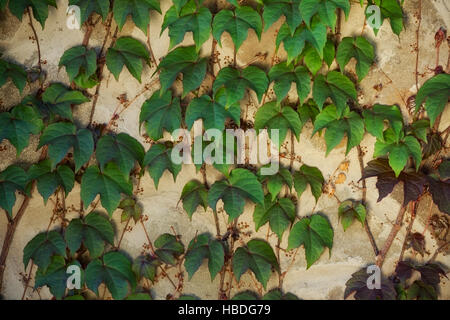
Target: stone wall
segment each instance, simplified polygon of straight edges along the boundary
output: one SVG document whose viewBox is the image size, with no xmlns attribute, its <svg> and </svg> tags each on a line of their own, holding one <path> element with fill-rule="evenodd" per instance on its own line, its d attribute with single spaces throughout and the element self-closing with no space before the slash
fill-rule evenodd
<svg viewBox="0 0 450 320">
<path fill-rule="evenodd" d="M 334 228 L 334 244 L 331 254 L 326 253 L 307 271 L 303 248 L 299 253 L 284 281 L 284 290 L 292 292 L 304 299 L 342 299 L 346 282 L 354 272 L 376 260 L 366 234 L 360 224 L 354 223 L 345 233 L 338 219 L 336 198 L 324 193 L 316 205 L 308 189 L 298 201 L 298 217 L 309 215 L 313 209 L 326 215 Z M 406 29 L 397 37 L 386 22 L 376 37 L 368 26 L 362 32 L 376 47 L 377 63 L 371 69 L 368 76 L 359 84 L 359 99 L 361 104 L 399 104 L 406 119 L 409 117 L 404 101 L 415 92 L 415 70 L 416 56 L 413 49 L 416 42 L 418 0 L 405 1 Z M 141 181 L 143 192 L 138 197 L 148 218 L 145 224 L 152 240 L 162 233 L 171 232 L 171 227 L 180 234 L 185 245 L 199 232 L 216 233 L 212 211 L 197 210 L 191 222 L 178 202 L 183 186 L 194 177 L 201 178 L 192 165 L 185 165 L 175 182 L 167 172 L 163 175 L 157 191 L 148 174 Z M 345 140 L 325 158 L 325 140 L 317 134 L 311 138 L 312 125 L 308 124 L 302 131 L 300 142 L 295 143 L 295 150 L 305 164 L 319 167 L 333 192 L 342 200 L 350 198 L 361 199 L 361 190 L 357 188 L 361 175 L 356 147 L 345 157 Z M 52 213 L 52 200 L 45 206 L 41 197 L 35 193 L 15 235 L 8 257 L 2 294 L 8 299 L 20 299 L 24 290 L 23 279 L 25 272 L 22 260 L 22 251 L 27 242 L 38 233 L 47 229 Z M 82 42 L 85 30 L 67 30 L 66 23 L 67 0 L 58 0 L 58 9 L 50 8 L 44 32 L 35 21 L 48 82 L 69 82 L 65 70 L 58 68 L 58 62 L 64 51 Z M 441 27 L 448 29 L 450 21 L 450 8 L 447 0 L 424 0 L 420 33 L 420 58 L 419 62 L 420 84 L 431 76 L 435 63 L 434 34 Z M 29 38 L 32 34 L 26 15 L 22 22 L 7 12 L 0 14 L 0 51 L 4 56 L 28 67 L 37 66 L 36 44 Z M 105 67 L 106 80 L 102 86 L 94 117 L 96 123 L 105 123 L 109 121 L 118 104 L 117 96 L 125 93 L 129 100 L 139 94 L 152 79 L 153 69 L 145 66 L 141 85 L 124 69 L 118 83 Z M 368 221 L 378 245 L 382 246 L 390 231 L 400 206 L 403 190 L 397 187 L 392 195 L 379 202 L 374 179 L 369 179 L 367 186 Z M 283 24 L 281 19 L 258 39 L 252 30 L 237 54 L 237 63 L 242 66 L 254 60 L 258 52 L 266 56 L 257 62 L 268 70 L 274 53 L 276 30 Z M 115 130 L 128 133 L 138 139 L 148 148 L 137 123 L 141 105 L 159 87 L 153 87 L 143 94 L 122 113 Z M 185 281 L 184 294 L 194 294 L 205 299 L 217 299 L 219 276 L 212 283 L 207 268 L 204 264 L 190 281 Z M 15 149 L 6 140 L 1 143 L 7 150 L 0 152 L 0 171 L 15 161 L 24 166 L 37 160 L 41 151 L 36 151 L 38 138 L 33 136 L 31 145 L 25 149 L 19 159 L 15 158 Z M 166 30 L 159 37 L 163 16 L 151 12 L 150 40 L 157 60 L 167 53 L 169 42 Z M 139 255 L 146 240 L 142 227 L 131 222 L 132 231 L 125 233 L 121 247 L 133 258 Z M 19 102 L 24 95 L 37 91 L 37 83 L 27 87 L 22 95 L 9 82 L 0 91 L 0 107 L 5 110 Z M 342 24 L 342 36 L 360 35 L 364 22 L 363 8 L 354 3 L 349 18 Z M 250 237 L 266 237 L 267 225 L 255 234 L 252 216 L 254 206 L 248 203 L 239 221 L 243 223 L 242 231 L 250 232 L 238 241 L 245 242 Z M 399 256 L 406 232 L 405 222 L 389 251 L 383 270 L 386 275 L 391 273 Z M 222 48 L 218 47 L 222 66 L 233 57 L 233 46 L 229 34 L 223 34 Z M 412 230 L 419 232 L 424 230 L 430 199 L 423 199 Z M 91 103 L 74 107 L 76 121 L 82 126 L 88 125 Z M 163 299 L 174 290 L 167 279 L 161 279 L 154 287 L 153 293 L 156 298 Z M 98 23 L 90 40 L 90 46 L 100 49 L 105 34 L 105 27 Z M 145 34 L 128 21 L 121 32 L 120 36 L 129 35 L 146 42 Z M 372 160 L 374 138 L 366 134 L 362 144 L 365 150 L 364 163 Z M 436 248 L 436 243 L 428 230 L 425 234 L 428 253 L 423 259 L 419 254 L 415 258 L 420 261 L 427 261 Z M 66 200 L 67 206 L 79 207 L 79 186 L 77 184 Z M 251 277 L 246 273 L 233 293 L 255 287 Z M 253 93 L 241 103 L 243 108 L 249 103 L 249 116 L 253 117 L 257 107 L 257 100 Z M 46 288 L 39 291 L 28 290 L 25 299 L 47 298 L 51 296 Z M 4 238 L 7 221 L 3 212 L 0 216 L 0 242 Z M 450 299 L 450 285 L 446 279 L 441 289 L 441 298 Z M 450 109 L 446 108 L 441 123 L 441 129 L 450 124 Z M 212 183 L 221 176 L 213 169 L 207 169 L 208 182 Z M 447 66 L 448 54 L 444 44 L 441 51 L 440 64 Z M 211 53 L 212 38 L 203 45 L 202 55 L 207 56 Z M 113 218 L 119 235 L 124 227 L 117 212 Z M 281 268 L 286 269 L 292 259 L 281 252 Z M 450 257 L 440 254 L 436 260 L 450 268 Z M 278 280 L 274 274 L 267 285 L 269 289 L 277 286 Z M 225 230 L 226 214 L 219 213 L 221 229 Z M 189 33 L 181 45 L 189 45 L 194 43 Z M 171 5 L 169 0 L 161 3 L 163 14 Z M 286 57 L 282 48 L 276 56 L 282 61 Z M 76 211 L 68 212 L 69 218 L 78 216 Z M 18 210 L 21 200 L 20 195 L 13 212 Z M 275 245 L 277 236 L 271 235 L 269 239 Z M 280 247 L 287 247 L 286 234 Z M 382 83 L 381 92 L 373 87 Z M 343 162 L 348 162 L 348 170 L 344 170 Z M 409 249 L 405 257 L 412 256 Z M 437 213 L 437 208 L 433 206 L 433 213 Z"/>
</svg>

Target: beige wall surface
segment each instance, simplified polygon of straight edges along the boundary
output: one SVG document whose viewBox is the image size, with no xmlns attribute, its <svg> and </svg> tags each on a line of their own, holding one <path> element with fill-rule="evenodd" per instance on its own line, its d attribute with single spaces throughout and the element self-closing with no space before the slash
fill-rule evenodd
<svg viewBox="0 0 450 320">
<path fill-rule="evenodd" d="M 292 292 L 304 299 L 343 299 L 346 282 L 354 272 L 375 261 L 374 253 L 361 224 L 355 223 L 344 232 L 338 219 L 336 198 L 328 194 L 323 194 L 317 204 L 308 189 L 299 199 L 297 213 L 299 217 L 310 215 L 313 208 L 327 216 L 334 230 L 334 245 L 330 256 L 327 252 L 307 271 L 303 248 L 299 253 L 284 281 L 284 290 Z M 415 52 L 418 0 L 406 0 L 404 6 L 406 29 L 397 38 L 386 21 L 377 37 L 368 26 L 363 33 L 375 46 L 377 58 L 368 75 L 359 85 L 359 103 L 370 105 L 374 103 L 399 104 L 406 120 L 409 116 L 404 100 L 415 93 Z M 202 179 L 193 166 L 185 164 L 175 183 L 169 173 L 165 171 L 157 190 L 147 173 L 140 184 L 143 190 L 137 197 L 149 219 L 144 223 L 152 241 L 159 235 L 174 230 L 181 235 L 185 245 L 198 233 L 207 232 L 216 233 L 212 210 L 198 209 L 191 222 L 178 201 L 184 184 L 194 178 Z M 361 173 L 356 147 L 345 157 L 345 140 L 326 157 L 324 138 L 317 135 L 311 138 L 312 124 L 307 124 L 303 130 L 300 139 L 294 146 L 303 163 L 316 166 L 322 171 L 329 188 L 342 200 L 361 197 L 360 182 Z M 47 228 L 53 209 L 52 200 L 45 206 L 41 197 L 35 193 L 15 235 L 6 264 L 3 296 L 7 299 L 20 299 L 24 290 L 23 276 L 26 272 L 22 263 L 23 248 L 30 239 Z M 58 62 L 64 51 L 82 42 L 85 30 L 69 30 L 66 26 L 67 0 L 59 0 L 57 9 L 50 8 L 44 32 L 36 21 L 34 24 L 38 33 L 47 81 L 69 83 L 65 70 L 58 67 Z M 441 27 L 448 29 L 450 22 L 450 11 L 446 0 L 435 1 L 423 0 L 420 40 L 419 80 L 421 84 L 431 76 L 435 63 L 434 34 Z M 5 59 L 11 59 L 29 68 L 37 65 L 36 45 L 30 38 L 32 32 L 25 16 L 22 22 L 9 13 L 0 13 L 0 51 Z M 155 69 L 145 66 L 141 85 L 124 69 L 118 83 L 105 67 L 106 79 L 102 85 L 94 117 L 95 123 L 108 123 L 118 104 L 117 97 L 124 93 L 129 100 L 141 92 L 151 81 Z M 397 186 L 391 195 L 379 202 L 374 179 L 369 179 L 367 185 L 368 221 L 378 245 L 382 246 L 390 231 L 400 206 L 403 190 Z M 258 53 L 266 55 L 257 63 L 268 71 L 273 56 L 276 30 L 281 26 L 283 18 L 263 33 L 260 42 L 252 30 L 237 55 L 237 62 L 241 67 L 253 61 Z M 127 133 L 138 139 L 149 149 L 139 125 L 139 114 L 142 103 L 159 87 L 154 86 L 144 92 L 122 114 L 114 130 Z M 212 283 L 205 263 L 191 280 L 184 283 L 184 293 L 196 295 L 204 299 L 217 299 L 219 276 Z M 41 151 L 36 151 L 38 138 L 34 137 L 19 159 L 15 158 L 15 149 L 6 140 L 1 143 L 7 150 L 0 152 L 0 171 L 15 162 L 25 166 L 37 160 Z M 165 56 L 169 43 L 167 31 L 160 33 L 163 16 L 151 12 L 150 40 L 157 60 Z M 131 221 L 131 230 L 125 233 L 121 248 L 134 258 L 140 254 L 146 241 L 142 226 Z M 18 103 L 25 94 L 36 92 L 38 84 L 28 85 L 21 96 L 9 81 L 0 91 L 0 108 L 6 110 Z M 254 204 L 247 203 L 244 214 L 239 218 L 244 234 L 238 241 L 243 244 L 251 237 L 266 238 L 267 225 L 255 233 L 252 215 Z M 360 35 L 364 21 L 363 8 L 354 3 L 349 17 L 342 25 L 342 37 Z M 407 218 L 394 241 L 383 268 L 383 273 L 391 274 L 398 259 L 406 232 Z M 218 47 L 222 67 L 233 58 L 233 46 L 228 33 L 222 36 L 222 48 Z M 424 231 L 430 199 L 423 199 L 412 231 Z M 151 290 L 155 298 L 163 299 L 174 290 L 167 279 L 160 279 Z M 91 103 L 74 107 L 76 122 L 81 126 L 88 125 Z M 428 254 L 413 256 L 420 262 L 428 261 L 436 248 L 436 241 L 427 229 L 425 235 Z M 106 28 L 99 23 L 93 33 L 89 45 L 98 49 L 102 46 Z M 143 32 L 128 21 L 119 35 L 132 35 L 145 43 L 147 39 Z M 373 159 L 374 138 L 366 134 L 362 144 L 365 150 L 364 163 Z M 242 103 L 242 109 L 249 105 L 249 117 L 253 117 L 258 106 L 256 95 L 252 92 Z M 246 273 L 231 294 L 255 287 L 251 277 Z M 47 288 L 38 291 L 28 289 L 25 298 L 35 299 L 52 297 Z M 79 206 L 79 184 L 67 198 L 67 206 Z M 125 225 L 117 212 L 113 217 L 118 238 Z M 450 300 L 450 284 L 445 279 L 439 297 Z M 3 212 L 0 216 L 0 243 L 4 239 L 7 221 Z M 215 169 L 208 169 L 207 176 L 210 184 L 221 177 Z M 445 109 L 440 128 L 448 126 L 450 122 L 450 108 Z M 444 43 L 441 50 L 440 64 L 447 66 L 448 53 Z M 201 55 L 210 56 L 212 37 L 202 47 Z M 291 262 L 291 257 L 281 252 L 281 266 L 284 270 Z M 450 256 L 440 254 L 436 260 L 450 268 Z M 269 289 L 278 286 L 278 279 L 274 274 L 267 285 Z M 221 229 L 225 231 L 226 215 L 219 211 Z M 165 0 L 160 2 L 163 13 L 171 6 L 171 2 Z M 193 44 L 190 32 L 181 45 Z M 281 48 L 276 56 L 282 61 L 286 55 Z M 348 161 L 348 170 L 338 169 L 344 161 Z M 270 235 L 269 241 L 276 246 L 276 235 Z M 77 212 L 69 210 L 67 217 L 77 217 Z M 21 200 L 20 195 L 13 212 L 18 210 Z M 380 92 L 373 87 L 381 83 L 383 88 Z M 287 247 L 286 234 L 280 246 Z M 412 257 L 412 250 L 407 250 L 405 257 Z M 290 96 L 295 98 L 295 90 L 291 90 Z M 432 213 L 439 213 L 435 205 Z M 172 278 L 176 270 L 169 270 Z M 355 67 L 353 62 L 346 69 Z"/>
</svg>

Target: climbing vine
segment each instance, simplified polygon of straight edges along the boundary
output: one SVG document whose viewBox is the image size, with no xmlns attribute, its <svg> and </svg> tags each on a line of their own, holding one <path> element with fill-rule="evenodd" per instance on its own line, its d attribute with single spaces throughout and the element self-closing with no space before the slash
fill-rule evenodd
<svg viewBox="0 0 450 320">
<path fill-rule="evenodd" d="M 313 209 L 307 217 L 300 218 L 296 212 L 302 193 L 311 193 L 317 203 L 327 187 L 320 169 L 298 159 L 293 146 L 306 123 L 312 123 L 314 131 L 326 141 L 326 156 L 346 138 L 346 154 L 357 147 L 361 169 L 362 198 L 337 200 L 336 212 L 345 231 L 355 222 L 360 223 L 373 247 L 374 264 L 381 267 L 406 213 L 410 214 L 407 237 L 394 274 L 383 278 L 381 289 L 371 290 L 366 287 L 366 268 L 353 274 L 346 284 L 345 298 L 354 293 L 356 299 L 437 299 L 441 280 L 447 274 L 433 259 L 450 244 L 445 239 L 429 262 L 422 264 L 402 258 L 408 244 L 423 255 L 424 237 L 410 231 L 420 202 L 429 196 L 442 213 L 450 214 L 450 161 L 445 157 L 449 128 L 439 132 L 439 124 L 450 95 L 450 76 L 440 67 L 421 87 L 413 98 L 412 121 L 406 122 L 398 105 L 362 105 L 358 101 L 358 86 L 376 61 L 374 45 L 363 36 L 340 38 L 341 21 L 350 15 L 350 0 L 262 0 L 222 3 L 197 0 L 173 0 L 172 6 L 165 12 L 160 30 L 150 30 L 150 13 L 162 15 L 159 0 L 69 0 L 80 8 L 85 37 L 82 43 L 65 51 L 58 62 L 69 78 L 69 84 L 49 83 L 42 67 L 39 39 L 35 37 L 39 57 L 38 70 L 29 70 L 9 60 L 0 59 L 0 87 L 10 80 L 21 93 L 28 84 L 39 80 L 39 89 L 0 115 L 0 141 L 8 140 L 19 156 L 29 144 L 31 135 L 39 137 L 40 160 L 27 168 L 15 163 L 0 172 L 0 206 L 6 214 L 8 224 L 0 258 L 0 293 L 8 254 L 17 227 L 36 189 L 46 203 L 51 200 L 54 210 L 48 229 L 32 237 L 23 250 L 23 263 L 27 273 L 25 292 L 35 266 L 34 290 L 46 285 L 57 299 L 104 298 L 106 289 L 114 299 L 152 299 L 150 290 L 158 279 L 167 278 L 175 290 L 167 299 L 193 299 L 183 287 L 206 262 L 212 280 L 220 277 L 218 299 L 298 299 L 293 293 L 284 292 L 283 281 L 289 269 L 280 265 L 280 249 L 292 255 L 292 264 L 300 248 L 304 248 L 308 270 L 327 250 L 331 256 L 335 226 Z M 275 174 L 266 175 L 246 161 L 238 165 L 202 161 L 194 164 L 204 180 L 191 180 L 183 188 L 180 201 L 189 219 L 199 210 L 212 208 L 217 234 L 201 233 L 187 241 L 175 232 L 160 234 L 152 244 L 144 222 L 148 219 L 138 200 L 141 178 L 148 173 L 157 188 L 164 171 L 168 171 L 176 179 L 183 167 L 171 158 L 172 151 L 183 141 L 163 138 L 178 128 L 191 129 L 200 118 L 204 130 L 237 128 L 278 129 L 279 141 L 273 141 L 280 150 L 291 140 L 292 152 L 279 155 L 290 159 L 290 166 L 280 168 Z M 92 120 L 107 70 L 120 82 L 125 69 L 141 84 L 146 64 L 155 71 L 143 91 L 154 91 L 141 107 L 138 126 L 152 146 L 147 150 L 136 138 L 113 129 L 122 111 L 116 109 L 109 124 L 96 124 Z M 369 228 L 365 179 L 375 178 L 380 200 L 391 194 L 397 183 L 403 183 L 403 202 L 389 237 L 380 250 Z M 259 38 L 280 18 L 284 21 L 276 35 L 276 50 L 285 49 L 287 61 L 276 61 L 275 54 L 267 71 L 256 63 L 240 66 L 235 57 L 251 31 Z M 34 19 L 44 28 L 51 7 L 56 7 L 55 0 L 0 0 L 0 10 L 8 10 L 20 20 L 26 15 L 34 33 Z M 278 244 L 274 247 L 265 239 L 253 238 L 246 242 L 239 242 L 242 232 L 238 221 L 248 203 L 254 204 L 253 220 L 256 232 L 265 225 L 277 236 Z M 381 20 L 387 19 L 396 36 L 404 29 L 402 3 L 397 0 L 360 0 L 360 6 L 377 5 L 381 10 Z M 143 228 L 147 241 L 143 254 L 132 260 L 120 248 L 123 236 L 133 222 Z M 154 57 L 149 34 L 167 30 L 170 38 L 169 52 L 159 61 Z M 76 184 L 80 186 L 79 217 L 68 220 L 65 199 Z M 222 34 L 228 34 L 232 38 L 234 58 L 226 67 L 221 65 L 217 45 L 222 46 Z M 83 103 L 91 103 L 90 122 L 87 127 L 78 126 L 72 110 Z M 246 291 L 231 295 L 232 288 L 246 272 L 252 274 L 257 292 Z M 128 17 L 148 38 L 147 44 L 120 33 Z M 82 270 L 81 289 L 66 289 L 67 269 L 73 265 Z M 364 165 L 361 141 L 367 133 L 375 138 L 374 159 Z M 242 99 L 255 93 L 258 106 L 253 122 L 241 107 Z M 97 24 L 103 24 L 106 34 L 101 48 L 90 47 L 89 39 Z M 116 229 L 110 218 L 120 213 L 125 229 L 115 244 Z M 216 169 L 222 177 L 210 184 L 206 176 L 207 166 Z M 200 51 L 212 35 L 211 55 L 205 57 Z M 194 46 L 179 46 L 187 33 L 192 33 Z M 268 289 L 267 284 L 274 273 L 278 275 L 280 286 Z M 202 142 L 202 150 L 214 144 L 224 149 L 225 141 Z M 220 229 L 219 216 L 222 212 L 228 217 L 226 230 Z M 290 102 L 289 91 L 295 83 L 298 101 Z M 14 211 L 17 193 L 23 195 L 19 211 Z M 124 111 L 136 99 L 120 101 Z M 408 281 L 416 270 L 421 275 L 419 280 Z M 354 75 L 350 75 L 351 60 L 356 60 Z M 177 269 L 175 280 L 166 271 Z M 280 246 L 284 236 L 287 240 L 287 249 Z M 181 93 L 174 89 L 175 84 L 182 84 Z M 58 228 L 51 227 L 55 220 L 61 222 Z M 235 153 L 222 156 L 237 158 Z M 103 215 L 99 203 L 108 213 Z"/>
</svg>

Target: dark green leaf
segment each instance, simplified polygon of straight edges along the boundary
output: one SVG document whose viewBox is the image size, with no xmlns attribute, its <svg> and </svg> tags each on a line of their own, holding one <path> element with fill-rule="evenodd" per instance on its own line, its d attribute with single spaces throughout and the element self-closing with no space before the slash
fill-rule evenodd
<svg viewBox="0 0 450 320">
<path fill-rule="evenodd" d="M 114 244 L 114 231 L 112 223 L 98 212 L 92 212 L 82 219 L 72 219 L 68 226 L 65 233 L 65 237 L 68 247 L 73 255 L 81 247 L 82 242 L 89 251 L 90 258 L 95 259 L 103 254 L 105 247 L 105 243 Z"/>
<path fill-rule="evenodd" d="M 202 206 L 206 210 L 208 205 L 207 198 L 208 192 L 204 184 L 196 180 L 191 180 L 183 188 L 180 200 L 182 201 L 183 207 L 186 211 L 191 220 L 194 212 L 197 210 L 198 206 Z"/>
<path fill-rule="evenodd" d="M 125 133 L 120 133 L 117 135 L 106 135 L 101 137 L 97 144 L 96 152 L 96 156 L 101 168 L 103 169 L 106 163 L 112 161 L 116 163 L 121 171 L 125 174 L 129 174 L 137 161 L 141 166 L 145 155 L 145 151 L 142 145 L 136 139 Z"/>
<path fill-rule="evenodd" d="M 105 254 L 101 260 L 97 259 L 90 262 L 86 269 L 86 286 L 98 296 L 99 295 L 98 288 L 101 283 L 105 283 L 106 286 L 111 293 L 113 298 L 117 300 L 125 298 L 129 291 L 134 289 L 136 285 L 136 279 L 131 267 L 131 261 L 120 252 L 110 252 Z"/>
<path fill-rule="evenodd" d="M 354 201 L 350 200 L 346 200 L 341 203 L 338 209 L 338 214 L 344 229 L 344 231 L 353 223 L 354 219 L 359 220 L 363 226 L 365 221 L 366 215 L 366 209 L 363 204 L 359 203 L 355 203 Z"/>
<path fill-rule="evenodd" d="M 10 165 L 4 170 L 0 172 L 0 207 L 4 209 L 11 218 L 12 216 L 12 210 L 16 200 L 16 195 L 15 197 L 16 190 L 25 191 L 26 186 L 28 182 L 28 176 L 26 172 L 21 168 L 15 165 Z"/>
<path fill-rule="evenodd" d="M 375 57 L 374 48 L 371 43 L 361 36 L 356 37 L 344 37 L 338 47 L 336 59 L 342 71 L 343 71 L 345 66 L 347 65 L 351 58 L 355 58 L 357 60 L 356 69 L 356 73 L 360 82 L 367 74 L 373 62 Z"/>
<path fill-rule="evenodd" d="M 234 219 L 241 215 L 243 211 L 245 203 L 245 199 L 247 198 L 256 203 L 263 204 L 264 202 L 264 196 L 261 184 L 253 173 L 245 169 L 238 168 L 231 171 L 230 177 L 226 180 L 216 181 L 211 187 L 208 194 L 208 205 L 214 210 L 216 210 L 216 206 L 219 199 L 221 199 L 224 203 L 224 208 L 228 215 L 230 220 Z"/>
<path fill-rule="evenodd" d="M 288 246 L 287 250 L 291 250 L 303 245 L 305 248 L 307 264 L 307 270 L 315 262 L 319 259 L 326 247 L 328 247 L 331 255 L 331 251 L 333 243 L 333 237 L 334 233 L 332 228 L 327 219 L 318 214 L 316 214 L 308 218 L 304 218 L 294 225 L 289 235 L 288 242 Z"/>
<path fill-rule="evenodd" d="M 214 280 L 215 276 L 219 273 L 222 268 L 224 264 L 224 255 L 225 255 L 223 246 L 221 242 L 217 240 L 211 239 L 210 234 L 201 234 L 192 239 L 189 245 L 185 256 L 185 260 L 184 265 L 189 276 L 190 280 L 194 274 L 202 264 L 204 259 L 208 259 L 208 266 L 211 277 L 211 280 Z"/>
<path fill-rule="evenodd" d="M 300 168 L 300 169 L 293 174 L 293 178 L 294 186 L 297 192 L 298 197 L 300 197 L 306 189 L 307 185 L 309 184 L 311 188 L 311 191 L 317 202 L 319 198 L 322 193 L 322 186 L 324 182 L 323 176 L 321 172 L 318 168 L 309 166 L 304 164 Z"/>
<path fill-rule="evenodd" d="M 31 240 L 27 244 L 23 250 L 23 262 L 26 269 L 31 258 L 39 268 L 45 270 L 50 265 L 51 261 L 51 257 L 56 254 L 65 257 L 66 255 L 66 244 L 63 238 L 59 232 L 55 231 L 51 231 L 47 232 L 44 232 L 37 235 Z"/>
<path fill-rule="evenodd" d="M 47 126 L 41 136 L 38 148 L 40 148 L 45 145 L 48 145 L 48 153 L 49 157 L 52 162 L 52 168 L 55 168 L 58 163 L 65 157 L 71 148 L 73 148 L 73 152 L 75 164 L 75 171 L 78 171 L 90 158 L 94 150 L 94 143 L 92 133 L 87 129 L 79 129 L 78 131 L 74 124 L 66 122 L 59 122 Z"/>
<path fill-rule="evenodd" d="M 163 138 L 163 131 L 165 130 L 171 133 L 180 127 L 181 123 L 181 117 L 180 98 L 172 96 L 172 91 L 168 90 L 164 93 L 158 90 L 154 92 L 150 99 L 149 99 L 142 104 L 139 120 L 140 124 L 144 123 L 144 125 L 146 132 L 151 139 L 156 140 Z"/>
<path fill-rule="evenodd" d="M 121 37 L 115 43 L 114 47 L 108 49 L 106 57 L 106 64 L 108 68 L 114 76 L 117 82 L 124 66 L 124 64 L 134 78 L 141 82 L 141 76 L 144 65 L 143 61 L 149 65 L 150 57 L 147 48 L 139 41 L 131 37 Z"/>
<path fill-rule="evenodd" d="M 16 16 L 21 21 L 26 8 L 31 7 L 34 17 L 40 24 L 44 30 L 45 22 L 48 17 L 48 6 L 52 6 L 56 8 L 56 0 L 9 0 L 9 8 L 12 14 Z"/>
<path fill-rule="evenodd" d="M 282 62 L 273 66 L 269 72 L 269 76 L 270 82 L 274 82 L 274 90 L 277 97 L 277 101 L 281 102 L 286 96 L 291 88 L 292 83 L 296 83 L 297 92 L 299 99 L 300 103 L 306 99 L 310 92 L 311 88 L 310 84 L 311 80 L 307 71 L 305 67 L 301 66 L 295 67 L 293 64 L 287 65 L 286 62 Z"/>
<path fill-rule="evenodd" d="M 272 272 L 272 268 L 279 272 L 280 270 L 277 259 L 270 245 L 265 241 L 257 239 L 253 239 L 248 242 L 246 246 L 239 247 L 234 253 L 232 262 L 233 272 L 238 282 L 239 282 L 242 275 L 250 269 L 255 275 L 257 280 L 266 288 L 267 284 Z"/>
<path fill-rule="evenodd" d="M 6 82 L 9 77 L 17 88 L 18 88 L 21 93 L 25 87 L 27 82 L 27 74 L 25 70 L 20 66 L 16 64 L 8 62 L 0 58 L 0 87 L 2 87 Z"/>
<path fill-rule="evenodd" d="M 114 6 L 113 8 L 114 18 L 120 30 L 122 29 L 129 15 L 131 16 L 136 26 L 140 29 L 147 35 L 147 27 L 150 21 L 150 10 L 154 10 L 161 14 L 160 4 L 158 0 L 114 0 Z"/>
<path fill-rule="evenodd" d="M 159 181 L 164 171 L 167 170 L 172 174 L 175 181 L 178 174 L 181 170 L 182 166 L 181 164 L 175 164 L 171 159 L 172 147 L 168 146 L 165 144 L 153 144 L 145 155 L 143 163 L 143 167 L 148 167 L 149 174 L 153 180 L 156 188 L 158 187 Z"/>
<path fill-rule="evenodd" d="M 4 139 L 9 140 L 12 145 L 16 148 L 16 155 L 19 156 L 21 152 L 29 143 L 30 134 L 39 134 L 43 127 L 43 123 L 35 109 L 28 106 L 18 105 L 11 110 L 11 112 L 4 112 L 0 113 L 0 142 Z"/>
<path fill-rule="evenodd" d="M 65 119 L 72 120 L 73 117 L 71 107 L 73 105 L 78 105 L 90 101 L 87 97 L 83 95 L 81 91 L 72 90 L 59 83 L 54 83 L 48 87 L 45 91 L 42 96 L 42 102 L 46 105 L 46 109 L 53 113 L 54 113 Z"/>
<path fill-rule="evenodd" d="M 70 0 L 68 5 L 77 5 L 80 9 L 81 20 L 80 23 L 83 24 L 89 17 L 94 12 L 102 16 L 103 20 L 105 20 L 108 14 L 110 6 L 110 0 Z"/>
<path fill-rule="evenodd" d="M 425 109 L 431 121 L 431 125 L 434 125 L 434 123 L 437 118 L 443 111 L 448 102 L 450 95 L 450 75 L 443 73 L 437 75 L 430 79 L 425 82 L 418 92 L 415 99 L 416 105 L 416 111 L 425 101 Z"/>
<path fill-rule="evenodd" d="M 161 93 L 166 92 L 171 87 L 179 73 L 183 73 L 183 93 L 182 98 L 184 98 L 189 92 L 198 88 L 201 84 L 206 75 L 207 63 L 207 58 L 200 58 L 196 50 L 195 46 L 190 46 L 188 47 L 179 47 L 170 52 L 161 62 L 157 68 L 161 70 L 160 73 Z"/>
<path fill-rule="evenodd" d="M 75 77 L 83 73 L 88 77 L 92 76 L 96 72 L 97 66 L 97 55 L 94 49 L 87 50 L 85 46 L 81 45 L 72 48 L 65 51 L 59 62 L 59 66 L 65 66 L 70 82 L 74 81 Z"/>
<path fill-rule="evenodd" d="M 238 50 L 247 37 L 249 29 L 253 29 L 260 40 L 262 29 L 262 23 L 260 15 L 255 10 L 248 6 L 244 6 L 238 7 L 233 11 L 229 10 L 221 10 L 215 15 L 213 23 L 213 36 L 218 42 L 221 47 L 221 36 L 225 31 L 229 33 L 233 41 L 236 51 Z"/>
<path fill-rule="evenodd" d="M 99 193 L 102 205 L 111 216 L 120 203 L 122 193 L 128 195 L 132 195 L 132 184 L 127 175 L 126 178 L 115 163 L 108 163 L 102 171 L 96 166 L 91 166 L 86 169 L 81 181 L 81 197 L 85 207 L 88 207 Z"/>
</svg>

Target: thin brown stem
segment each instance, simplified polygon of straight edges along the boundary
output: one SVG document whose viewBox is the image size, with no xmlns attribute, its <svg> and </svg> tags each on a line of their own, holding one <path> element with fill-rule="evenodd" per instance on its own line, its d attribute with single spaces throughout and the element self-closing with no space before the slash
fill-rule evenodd
<svg viewBox="0 0 450 320">
<path fill-rule="evenodd" d="M 411 218 L 409 223 L 407 227 L 406 235 L 404 240 L 398 262 L 403 261 L 404 252 L 405 252 L 408 242 L 409 237 L 415 220 L 417 207 L 417 203 L 416 202 L 412 202 L 411 209 Z"/>
<path fill-rule="evenodd" d="M 147 43 L 151 56 L 152 59 L 155 65 L 155 67 L 158 67 L 158 63 L 156 59 L 151 45 L 150 38 L 150 24 L 149 22 L 147 29 Z M 159 74 L 159 69 L 158 72 Z"/>
<path fill-rule="evenodd" d="M 34 35 L 34 39 L 36 42 L 37 49 L 38 55 L 38 62 L 39 74 L 41 75 L 43 70 L 42 67 L 42 65 L 41 52 L 39 39 L 35 28 L 33 22 L 33 20 L 31 12 L 30 7 L 27 8 L 27 12 L 29 19 L 29 24 L 31 28 Z M 42 91 L 44 85 L 42 80 L 38 80 L 40 81 L 40 87 Z"/>
<path fill-rule="evenodd" d="M 379 252 L 379 250 L 376 243 L 368 223 L 367 215 L 364 221 L 364 228 L 367 234 L 375 255 L 376 256 L 378 256 Z M 361 176 L 363 176 L 364 166 L 364 162 L 363 158 L 364 154 L 360 145 L 358 145 L 358 156 L 360 167 L 361 172 Z M 366 180 L 362 178 L 362 203 L 365 207 L 366 205 L 367 191 Z"/>
<path fill-rule="evenodd" d="M 420 37 L 420 29 L 422 17 L 422 2 L 423 1 L 419 0 L 418 7 L 418 26 L 416 32 L 416 53 L 415 72 L 415 76 L 416 90 L 419 90 L 419 81 L 418 77 L 419 75 L 418 71 L 419 63 L 419 57 L 420 45 L 419 41 Z"/>
<path fill-rule="evenodd" d="M 401 206 L 397 216 L 396 220 L 386 241 L 383 248 L 382 249 L 377 257 L 377 263 L 375 264 L 381 268 L 383 264 L 387 254 L 397 234 L 401 227 L 404 215 L 406 211 L 406 206 Z"/>
</svg>

